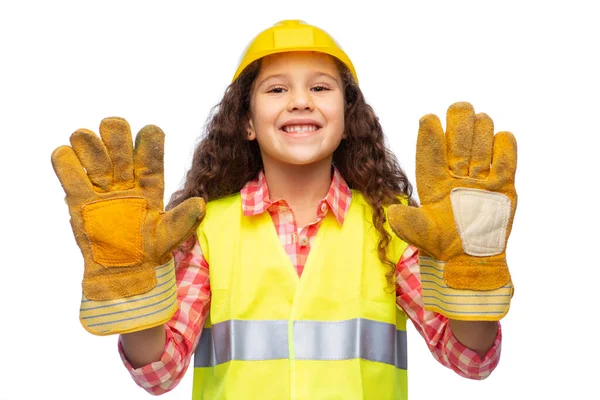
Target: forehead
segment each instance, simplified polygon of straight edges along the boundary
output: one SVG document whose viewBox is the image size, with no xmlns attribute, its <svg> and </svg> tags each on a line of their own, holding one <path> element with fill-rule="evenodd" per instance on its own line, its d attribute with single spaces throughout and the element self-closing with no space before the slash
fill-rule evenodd
<svg viewBox="0 0 600 400">
<path fill-rule="evenodd" d="M 305 51 L 307 52 L 288 52 L 275 54 L 264 57 L 261 61 L 261 68 L 259 74 L 262 77 L 270 75 L 290 73 L 303 71 L 309 73 L 325 73 L 339 78 L 339 72 L 335 60 L 332 56 L 322 53 Z"/>
</svg>

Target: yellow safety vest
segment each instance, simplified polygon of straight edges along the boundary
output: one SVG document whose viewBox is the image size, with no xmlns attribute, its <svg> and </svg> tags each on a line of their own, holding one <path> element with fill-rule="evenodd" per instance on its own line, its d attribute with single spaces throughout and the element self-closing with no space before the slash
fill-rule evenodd
<svg viewBox="0 0 600 400">
<path fill-rule="evenodd" d="M 240 194 L 209 202 L 205 218 L 197 232 L 203 252 L 210 266 L 211 309 L 194 356 L 193 399 L 255 399 L 266 400 L 373 399 L 407 399 L 406 314 L 396 305 L 395 292 L 384 277 L 388 268 L 380 262 L 376 249 L 378 233 L 371 223 L 372 210 L 359 192 L 353 190 L 351 207 L 341 227 L 332 212 L 328 213 L 318 231 L 301 277 L 297 273 L 283 247 L 268 212 L 249 217 L 243 215 Z M 407 246 L 393 234 L 387 253 L 391 260 L 398 260 Z"/>
</svg>

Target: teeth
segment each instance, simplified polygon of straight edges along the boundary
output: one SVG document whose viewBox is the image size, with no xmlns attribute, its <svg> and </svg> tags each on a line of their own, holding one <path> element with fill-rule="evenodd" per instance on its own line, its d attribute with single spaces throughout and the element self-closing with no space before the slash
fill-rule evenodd
<svg viewBox="0 0 600 400">
<path fill-rule="evenodd" d="M 298 133 L 310 131 L 314 131 L 318 129 L 319 129 L 319 127 L 315 125 L 288 125 L 290 126 L 285 126 L 282 128 L 285 132 L 290 133 Z"/>
</svg>

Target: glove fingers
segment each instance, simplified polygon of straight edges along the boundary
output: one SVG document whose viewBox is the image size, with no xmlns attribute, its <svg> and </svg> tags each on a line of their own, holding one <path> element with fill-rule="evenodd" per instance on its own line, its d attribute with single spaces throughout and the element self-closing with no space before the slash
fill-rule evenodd
<svg viewBox="0 0 600 400">
<path fill-rule="evenodd" d="M 448 179 L 448 167 L 446 155 L 446 144 L 444 132 L 440 121 L 437 116 L 430 114 L 423 117 L 419 122 L 419 130 L 417 143 L 416 162 L 416 171 L 417 185 L 420 199 L 422 204 L 426 204 L 435 200 L 434 196 L 440 195 L 436 189 L 439 183 Z"/>
<path fill-rule="evenodd" d="M 469 170 L 469 175 L 471 178 L 482 179 L 486 179 L 489 173 L 492 156 L 493 143 L 494 137 L 494 127 L 492 119 L 484 113 L 479 113 L 475 115 L 474 124 L 474 133 Z"/>
<path fill-rule="evenodd" d="M 141 129 L 137 135 L 135 140 L 134 159 L 135 177 L 138 184 L 143 189 L 146 194 L 151 206 L 162 211 L 163 207 L 162 203 L 164 191 L 164 132 L 159 128 L 152 125 L 148 125 Z"/>
<path fill-rule="evenodd" d="M 509 132 L 500 132 L 494 137 L 492 162 L 487 186 L 490 190 L 503 191 L 510 190 L 506 187 L 514 185 L 517 163 L 517 145 L 515 137 Z M 511 191 L 515 191 L 513 187 Z"/>
<path fill-rule="evenodd" d="M 474 110 L 471 104 L 466 102 L 459 102 L 451 105 L 447 112 L 447 140 L 449 169 L 454 175 L 464 177 L 469 176 L 469 165 L 471 157 L 471 151 L 473 143 L 474 129 Z"/>
<path fill-rule="evenodd" d="M 107 150 L 99 137 L 89 130 L 81 129 L 71 135 L 70 140 L 72 147 L 81 163 L 85 169 L 90 180 L 94 186 L 98 187 L 101 191 L 105 192 L 110 190 L 113 180 L 113 167 Z"/>
<path fill-rule="evenodd" d="M 76 205 L 72 202 L 80 203 L 94 195 L 94 189 L 77 156 L 70 146 L 61 146 L 54 150 L 51 156 L 51 161 L 56 174 L 60 182 L 66 193 L 69 206 Z"/>
<path fill-rule="evenodd" d="M 112 161 L 114 182 L 117 189 L 128 189 L 134 187 L 133 166 L 133 147 L 130 128 L 126 120 L 116 117 L 102 119 L 100 126 L 100 135 L 108 151 L 108 153 Z"/>
<path fill-rule="evenodd" d="M 180 204 L 162 215 L 157 227 L 157 241 L 159 254 L 164 254 L 169 253 L 174 249 L 182 242 L 195 232 L 204 217 L 206 208 L 204 200 L 199 197 L 193 197 L 184 201 Z"/>
<path fill-rule="evenodd" d="M 397 236 L 406 242 L 423 249 L 429 253 L 433 252 L 430 246 L 432 230 L 431 222 L 422 208 L 394 204 L 388 207 L 388 218 L 390 226 Z"/>
</svg>

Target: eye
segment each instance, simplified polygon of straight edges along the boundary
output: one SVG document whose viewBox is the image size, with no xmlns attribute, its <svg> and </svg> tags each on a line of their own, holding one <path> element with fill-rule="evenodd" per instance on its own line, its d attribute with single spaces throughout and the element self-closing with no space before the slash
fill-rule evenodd
<svg viewBox="0 0 600 400">
<path fill-rule="evenodd" d="M 286 89 L 280 86 L 270 88 L 267 92 L 270 93 L 274 93 L 279 94 L 284 92 L 285 90 Z"/>
<path fill-rule="evenodd" d="M 327 86 L 321 84 L 317 85 L 310 89 L 316 92 L 319 92 L 326 91 L 330 90 Z"/>
</svg>

